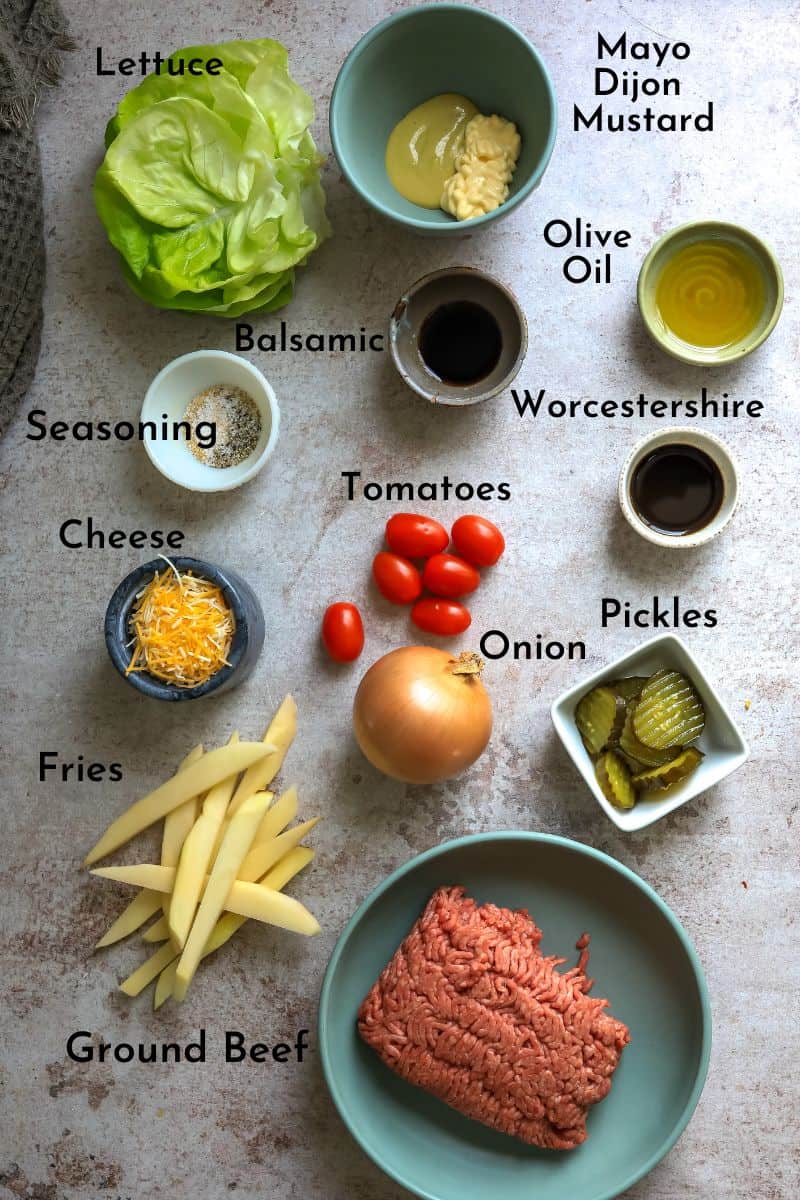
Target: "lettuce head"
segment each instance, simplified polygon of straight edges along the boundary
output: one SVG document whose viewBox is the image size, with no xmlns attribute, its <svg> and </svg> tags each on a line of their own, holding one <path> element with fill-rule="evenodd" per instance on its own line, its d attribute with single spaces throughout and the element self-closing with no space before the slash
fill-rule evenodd
<svg viewBox="0 0 800 1200">
<path fill-rule="evenodd" d="M 179 50 L 169 59 L 220 58 L 224 66 L 218 75 L 168 75 L 149 75 L 122 100 L 106 131 L 106 155 L 94 181 L 94 203 L 109 238 L 122 257 L 125 278 L 139 296 L 158 307 L 205 312 L 234 318 L 247 312 L 276 310 L 292 300 L 295 269 L 330 233 L 319 175 L 322 162 L 308 128 L 314 114 L 312 98 L 289 77 L 287 51 L 275 40 L 261 39 Z"/>
</svg>

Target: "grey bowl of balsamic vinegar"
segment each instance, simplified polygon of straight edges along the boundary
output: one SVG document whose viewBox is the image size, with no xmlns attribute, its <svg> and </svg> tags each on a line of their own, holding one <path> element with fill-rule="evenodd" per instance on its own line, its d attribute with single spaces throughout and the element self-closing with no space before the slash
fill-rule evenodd
<svg viewBox="0 0 800 1200">
<path fill-rule="evenodd" d="M 715 538 L 731 520 L 738 502 L 738 476 L 734 460 L 725 445 L 715 436 L 700 429 L 688 427 L 674 427 L 650 435 L 638 443 L 624 463 L 619 480 L 619 502 L 626 520 L 643 537 L 660 546 L 683 549 L 697 547 Z"/>
<path fill-rule="evenodd" d="M 459 406 L 471 405 L 496 396 L 511 384 L 521 367 L 527 348 L 527 323 L 523 312 L 513 293 L 497 279 L 470 266 L 440 269 L 419 279 L 399 299 L 390 320 L 389 343 L 394 364 L 406 384 L 430 403 Z"/>
</svg>

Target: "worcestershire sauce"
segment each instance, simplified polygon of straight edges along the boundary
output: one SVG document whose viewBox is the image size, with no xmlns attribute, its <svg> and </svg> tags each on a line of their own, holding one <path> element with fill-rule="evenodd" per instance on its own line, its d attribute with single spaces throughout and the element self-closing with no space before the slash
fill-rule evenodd
<svg viewBox="0 0 800 1200">
<path fill-rule="evenodd" d="M 660 447 L 644 457 L 635 469 L 631 484 L 631 497 L 636 511 L 645 523 L 662 534 L 678 536 L 695 532 L 710 524 L 722 505 L 724 488 L 720 470 L 706 453 L 689 445 L 669 444 Z"/>
<path fill-rule="evenodd" d="M 480 305 L 471 301 L 454 301 L 439 306 L 424 319 L 419 336 L 419 348 L 422 359 L 429 371 L 443 382 L 455 385 L 469 385 L 486 377 L 496 366 L 500 358 L 502 347 L 502 337 L 499 325 L 491 313 Z"/>
</svg>

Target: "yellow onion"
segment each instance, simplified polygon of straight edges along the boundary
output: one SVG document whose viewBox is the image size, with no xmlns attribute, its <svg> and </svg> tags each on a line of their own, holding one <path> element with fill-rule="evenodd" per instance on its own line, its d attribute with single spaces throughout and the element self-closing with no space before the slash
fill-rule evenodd
<svg viewBox="0 0 800 1200">
<path fill-rule="evenodd" d="M 492 704 L 480 676 L 485 663 L 474 653 L 463 652 L 457 658 L 443 650 L 419 645 L 394 650 L 374 663 L 362 679 L 354 700 L 353 725 L 358 745 L 372 764 L 388 776 L 412 783 L 430 783 L 454 777 L 475 762 L 487 746 L 492 728 Z"/>
</svg>

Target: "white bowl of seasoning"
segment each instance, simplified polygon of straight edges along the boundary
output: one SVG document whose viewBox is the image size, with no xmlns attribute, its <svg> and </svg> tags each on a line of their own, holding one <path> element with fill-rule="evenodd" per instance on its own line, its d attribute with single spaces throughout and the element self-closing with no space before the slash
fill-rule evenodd
<svg viewBox="0 0 800 1200">
<path fill-rule="evenodd" d="M 697 547 L 715 538 L 730 522 L 738 503 L 738 477 L 735 462 L 725 445 L 713 435 L 697 428 L 672 427 L 647 436 L 635 446 L 623 465 L 620 475 L 618 493 L 623 515 L 636 532 L 651 542 L 664 547 L 683 549 Z"/>
<path fill-rule="evenodd" d="M 276 394 L 262 373 L 245 358 L 222 350 L 198 350 L 173 359 L 158 373 L 148 388 L 141 412 L 141 421 L 153 424 L 144 440 L 145 451 L 158 470 L 172 482 L 194 492 L 215 492 L 233 490 L 257 475 L 273 451 L 278 437 L 280 414 Z"/>
<path fill-rule="evenodd" d="M 472 267 L 449 267 L 431 273 L 417 280 L 398 300 L 389 323 L 389 345 L 394 364 L 406 384 L 429 402 L 454 406 L 471 405 L 496 396 L 511 384 L 521 368 L 527 349 L 527 324 L 523 311 L 510 289 L 490 275 Z"/>
</svg>

